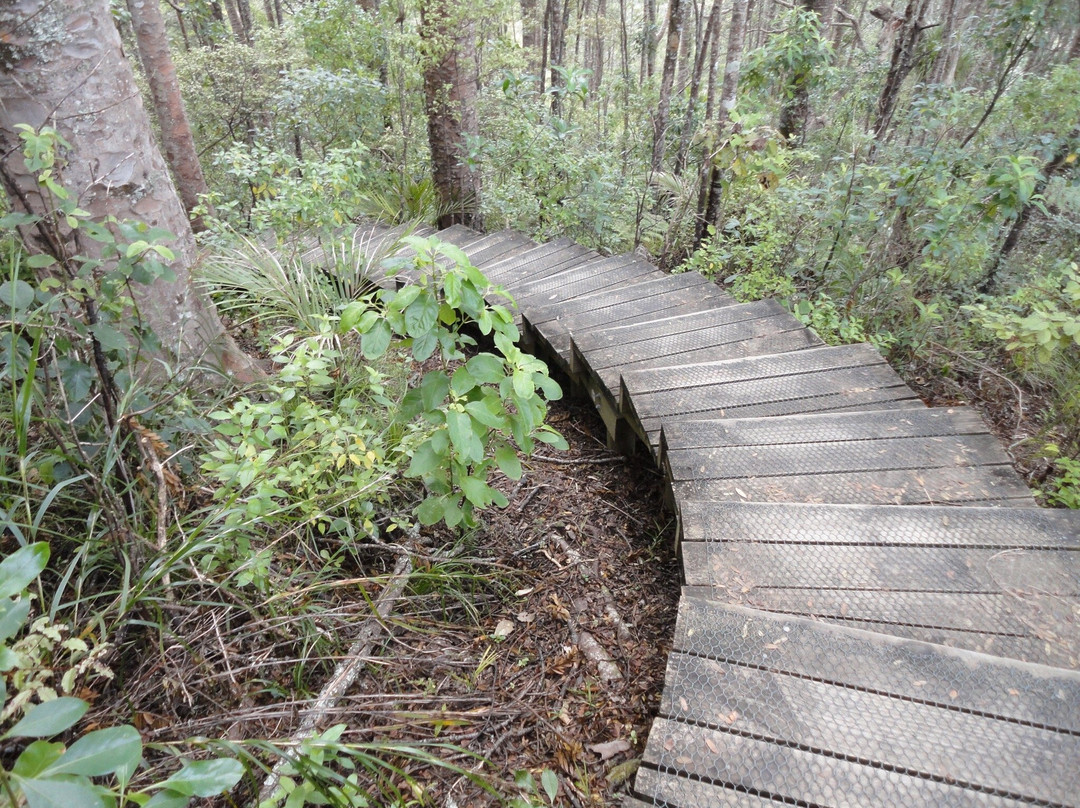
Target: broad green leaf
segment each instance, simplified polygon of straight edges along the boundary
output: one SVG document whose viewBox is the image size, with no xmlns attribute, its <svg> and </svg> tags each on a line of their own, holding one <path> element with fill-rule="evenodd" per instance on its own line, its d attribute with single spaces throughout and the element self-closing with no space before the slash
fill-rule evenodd
<svg viewBox="0 0 1080 808">
<path fill-rule="evenodd" d="M 450 389 L 450 381 L 442 371 L 431 371 L 424 376 L 420 386 L 421 392 L 421 399 L 425 410 L 435 410 L 443 404 Z"/>
<path fill-rule="evenodd" d="M 436 452 L 430 440 L 423 442 L 415 451 L 405 476 L 413 477 L 426 475 L 442 467 L 446 462 L 446 455 Z"/>
<path fill-rule="evenodd" d="M 522 467 L 516 451 L 512 447 L 504 445 L 498 448 L 495 453 L 496 462 L 501 471 L 508 477 L 515 480 L 519 479 L 522 475 Z"/>
<path fill-rule="evenodd" d="M 16 279 L 7 281 L 0 285 L 0 303 L 15 311 L 21 311 L 27 308 L 34 302 L 35 297 L 34 288 L 24 281 Z M 33 255 L 30 259 L 38 257 Z"/>
<path fill-rule="evenodd" d="M 108 774 L 119 768 L 131 765 L 132 761 L 138 761 L 142 753 L 142 746 L 140 734 L 132 726 L 118 726 L 90 732 L 75 742 L 60 759 L 48 768 L 47 775 L 66 774 L 97 776 Z"/>
<path fill-rule="evenodd" d="M 389 323 L 385 320 L 379 320 L 370 331 L 361 336 L 361 350 L 364 357 L 369 360 L 377 359 L 385 353 L 391 342 L 392 332 Z"/>
<path fill-rule="evenodd" d="M 362 317 L 368 309 L 365 303 L 358 301 L 354 301 L 345 306 L 342 310 L 339 319 L 339 329 L 342 333 L 346 333 L 350 331 L 359 324 Z"/>
<path fill-rule="evenodd" d="M 37 740 L 28 745 L 18 757 L 12 769 L 12 773 L 17 776 L 27 778 L 33 778 L 38 776 L 64 753 L 64 743 Z"/>
<path fill-rule="evenodd" d="M 535 434 L 536 439 L 548 444 L 559 450 L 567 451 L 569 447 L 564 437 L 550 428 L 545 427 Z"/>
<path fill-rule="evenodd" d="M 459 481 L 460 487 L 468 500 L 475 506 L 479 508 L 484 508 L 491 504 L 494 499 L 494 495 L 498 493 L 487 484 L 484 480 L 471 476 L 467 476 Z"/>
<path fill-rule="evenodd" d="M 455 394 L 459 396 L 463 396 L 478 385 L 466 365 L 457 368 L 453 373 L 451 386 Z"/>
<path fill-rule="evenodd" d="M 507 427 L 507 418 L 503 411 L 502 403 L 494 395 L 479 401 L 468 402 L 465 406 L 466 411 L 479 422 L 490 428 L 501 430 Z"/>
<path fill-rule="evenodd" d="M 17 632 L 25 622 L 29 614 L 30 606 L 30 600 L 27 596 L 16 600 L 4 599 L 0 601 L 0 642 L 5 642 Z"/>
<path fill-rule="evenodd" d="M 540 373 L 534 373 L 534 382 L 542 391 L 547 401 L 556 401 L 562 399 L 563 393 L 560 385 L 548 375 Z"/>
<path fill-rule="evenodd" d="M 15 778 L 16 783 L 22 790 L 29 808 L 105 808 L 102 798 L 88 780 L 64 780 Z"/>
<path fill-rule="evenodd" d="M 89 707 L 88 702 L 72 697 L 62 697 L 36 705 L 13 727 L 3 737 L 23 737 L 40 738 L 53 736 L 71 727 L 85 714 Z"/>
<path fill-rule="evenodd" d="M 439 310 L 438 302 L 428 294 L 419 297 L 404 310 L 404 314 L 407 331 L 410 336 L 416 337 L 426 334 L 434 329 L 437 323 Z"/>
<path fill-rule="evenodd" d="M 236 760 L 228 758 L 218 758 L 210 760 L 191 762 L 161 784 L 163 788 L 183 794 L 205 798 L 217 795 L 230 789 L 239 781 L 243 774 L 243 766 Z"/>
<path fill-rule="evenodd" d="M 163 789 L 154 794 L 149 800 L 145 802 L 142 808 L 186 808 L 190 802 L 190 797 L 181 793 L 167 789 Z"/>
<path fill-rule="evenodd" d="M 429 332 L 413 338 L 412 353 L 416 360 L 422 362 L 427 360 L 434 352 L 438 344 L 438 337 L 436 332 Z"/>
<path fill-rule="evenodd" d="M 474 421 L 468 413 L 455 410 L 449 410 L 446 415 L 448 429 L 451 442 L 464 462 L 478 462 L 483 459 L 483 445 L 474 428 Z"/>
<path fill-rule="evenodd" d="M 534 387 L 532 379 L 532 373 L 518 369 L 514 371 L 513 378 L 513 386 L 515 393 L 522 398 L 527 398 L 534 394 Z"/>
<path fill-rule="evenodd" d="M 551 770 L 545 768 L 541 774 L 541 782 L 545 792 L 550 801 L 553 805 L 557 794 L 559 785 L 557 775 Z"/>
<path fill-rule="evenodd" d="M 397 291 L 393 298 L 393 306 L 399 311 L 403 311 L 415 301 L 423 290 L 419 285 L 411 284 Z"/>
<path fill-rule="evenodd" d="M 44 569 L 48 561 L 50 553 L 48 544 L 44 542 L 39 542 L 21 548 L 10 555 L 0 563 L 0 598 L 8 598 L 25 590 L 37 577 Z"/>
<path fill-rule="evenodd" d="M 46 268 L 56 264 L 56 259 L 51 255 L 40 253 L 27 257 L 26 262 L 28 267 L 36 269 Z"/>
<path fill-rule="evenodd" d="M 97 339 L 104 350 L 122 353 L 128 349 L 129 345 L 127 338 L 120 332 L 106 323 L 100 321 L 90 326 L 90 330 Z"/>
<path fill-rule="evenodd" d="M 416 517 L 421 524 L 427 526 L 433 525 L 442 520 L 444 512 L 445 501 L 445 497 L 427 497 L 418 507 L 416 511 Z"/>
<path fill-rule="evenodd" d="M 468 360 L 465 365 L 474 379 L 480 384 L 498 384 L 506 375 L 506 370 L 504 362 L 501 358 L 489 353 L 480 353 Z"/>
</svg>

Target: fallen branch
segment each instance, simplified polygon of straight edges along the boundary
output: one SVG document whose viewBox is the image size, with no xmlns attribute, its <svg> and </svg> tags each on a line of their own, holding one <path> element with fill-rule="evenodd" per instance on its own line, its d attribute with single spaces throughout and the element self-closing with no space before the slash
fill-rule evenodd
<svg viewBox="0 0 1080 808">
<path fill-rule="evenodd" d="M 335 707 L 355 680 L 365 664 L 373 646 L 395 602 L 400 598 L 412 571 L 412 561 L 410 555 L 402 554 L 389 582 L 376 599 L 374 614 L 362 623 L 353 643 L 316 699 L 303 711 L 299 730 L 291 737 L 291 744 L 295 745 L 314 734 L 321 718 Z M 281 770 L 289 758 L 283 756 L 264 780 L 259 797 L 260 804 L 269 799 L 276 789 L 281 777 Z"/>
<path fill-rule="evenodd" d="M 626 458 L 620 455 L 611 457 L 591 459 L 590 458 L 576 459 L 570 459 L 558 458 L 545 455 L 535 454 L 530 457 L 536 460 L 559 465 L 603 465 L 621 462 Z"/>
</svg>

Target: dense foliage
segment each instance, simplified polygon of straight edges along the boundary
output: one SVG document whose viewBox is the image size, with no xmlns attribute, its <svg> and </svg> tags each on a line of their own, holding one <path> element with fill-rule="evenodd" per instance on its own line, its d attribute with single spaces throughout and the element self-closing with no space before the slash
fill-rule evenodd
<svg viewBox="0 0 1080 808">
<path fill-rule="evenodd" d="M 253 682 L 247 703 L 309 698 L 305 683 L 342 652 L 340 588 L 357 587 L 365 603 L 384 585 L 397 553 L 433 525 L 462 542 L 488 507 L 506 504 L 492 478 L 521 476 L 523 455 L 562 439 L 544 423 L 546 403 L 562 394 L 542 363 L 517 349 L 511 307 L 458 249 L 432 238 L 370 244 L 356 221 L 432 222 L 448 212 L 432 174 L 423 68 L 433 46 L 420 38 L 420 4 L 317 0 L 291 5 L 196 0 L 166 7 L 173 54 L 206 179 L 203 282 L 268 369 L 265 384 L 239 393 L 224 389 L 211 369 L 171 367 L 156 336 L 140 326 L 130 290 L 165 274 L 169 234 L 138 222 L 96 221 L 63 184 L 66 144 L 56 129 L 21 130 L 24 157 L 51 206 L 43 218 L 9 213 L 0 220 L 0 542 L 0 741 L 19 740 L 20 754 L 0 761 L 0 793 L 33 805 L 86 804 L 87 796 L 158 806 L 219 793 L 242 777 L 253 795 L 263 769 L 284 761 L 263 806 L 424 804 L 404 761 L 439 762 L 441 746 L 345 742 L 338 726 L 292 745 L 198 741 L 144 748 L 131 726 L 155 700 L 189 699 L 192 711 L 207 705 L 174 669 L 133 718 L 102 707 L 93 717 L 99 728 L 77 740 L 72 730 L 99 694 L 118 694 L 116 678 L 149 679 L 140 649 L 186 647 L 200 670 L 253 645 L 251 625 L 291 666 Z M 981 403 L 1047 504 L 1080 507 L 1080 25 L 1075 5 L 1043 0 L 921 0 L 925 21 L 905 55 L 881 18 L 846 3 L 754 3 L 735 102 L 718 126 L 728 8 L 711 20 L 708 4 L 688 4 L 673 53 L 655 4 L 548 1 L 546 10 L 533 3 L 464 3 L 459 11 L 476 30 L 478 132 L 467 134 L 459 159 L 480 181 L 479 209 L 489 231 L 511 226 L 541 240 L 565 235 L 606 253 L 641 250 L 666 269 L 702 271 L 744 302 L 774 295 L 830 343 L 870 341 L 929 399 Z M 82 237 L 103 245 L 102 259 L 28 253 L 19 234 L 28 227 L 77 244 Z M 504 784 L 522 805 L 554 801 L 558 780 L 548 771 Z M 454 594 L 498 582 L 459 569 L 434 585 Z M 718 217 L 703 222 L 702 185 L 711 170 L 719 180 Z M 415 281 L 391 291 L 373 284 L 391 269 Z M 131 41 L 128 13 L 116 6 L 117 25 Z M 410 258 L 396 265 L 386 257 L 400 246 Z"/>
</svg>

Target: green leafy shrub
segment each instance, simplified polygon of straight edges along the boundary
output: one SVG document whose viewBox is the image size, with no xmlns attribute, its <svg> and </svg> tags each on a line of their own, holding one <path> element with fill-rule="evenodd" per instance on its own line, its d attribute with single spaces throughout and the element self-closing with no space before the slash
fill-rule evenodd
<svg viewBox="0 0 1080 808">
<path fill-rule="evenodd" d="M 421 382 L 404 397 L 398 416 L 405 423 L 418 418 L 431 432 L 409 451 L 407 476 L 420 478 L 429 493 L 415 514 L 422 524 L 473 525 L 475 508 L 506 504 L 506 497 L 489 485 L 490 475 L 497 469 L 514 480 L 523 472 L 514 446 L 529 455 L 539 440 L 565 449 L 565 440 L 544 423 L 547 401 L 561 398 L 561 388 L 549 377 L 546 366 L 514 345 L 519 335 L 509 311 L 503 305 L 489 305 L 484 298 L 497 292 L 460 249 L 436 239 L 409 238 L 404 241 L 416 252 L 415 267 L 421 274 L 418 283 L 396 290 L 381 290 L 373 300 L 351 304 L 342 311 L 340 327 L 345 332 L 356 330 L 361 336 L 361 351 L 369 360 L 384 356 L 396 336 L 417 362 L 425 363 L 434 356 L 440 366 L 423 374 Z M 451 370 L 451 364 L 465 360 L 464 350 L 477 344 L 464 330 L 470 325 L 491 338 L 498 353 L 479 352 Z"/>
<path fill-rule="evenodd" d="M 28 591 L 46 568 L 50 553 L 47 543 L 34 543 L 21 548 L 0 562 L 0 704 L 4 704 L 4 720 L 21 711 L 23 717 L 0 734 L 0 742 L 22 748 L 10 769 L 0 766 L 0 791 L 13 807 L 25 801 L 30 808 L 56 808 L 60 806 L 88 806 L 137 804 L 146 808 L 175 808 L 186 805 L 192 797 L 212 797 L 233 788 L 243 774 L 243 767 L 236 759 L 220 758 L 191 762 L 160 783 L 132 793 L 126 790 L 142 759 L 144 745 L 136 728 L 124 725 L 91 730 L 69 744 L 48 739 L 70 733 L 90 707 L 85 700 L 68 696 L 46 698 L 33 705 L 9 710 L 7 676 L 21 664 L 21 653 L 8 644 L 28 623 L 33 597 Z M 111 784 L 101 783 L 103 777 L 111 777 Z M 23 695 L 17 691 L 12 698 Z"/>
<path fill-rule="evenodd" d="M 972 315 L 974 323 L 999 340 L 1020 368 L 1045 365 L 1070 346 L 1080 346 L 1080 272 L 1076 263 L 1056 277 L 1049 276 L 1023 287 L 1006 298 L 965 307 Z"/>
</svg>

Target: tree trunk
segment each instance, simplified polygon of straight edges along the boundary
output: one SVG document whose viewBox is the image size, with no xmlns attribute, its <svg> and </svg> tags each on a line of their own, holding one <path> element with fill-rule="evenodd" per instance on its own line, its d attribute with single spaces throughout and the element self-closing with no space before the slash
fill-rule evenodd
<svg viewBox="0 0 1080 808">
<path fill-rule="evenodd" d="M 875 141 L 882 141 L 889 129 L 902 84 L 914 66 L 915 48 L 925 27 L 924 16 L 930 0 L 909 0 L 894 42 L 890 69 L 877 104 L 876 117 L 873 129 Z"/>
<path fill-rule="evenodd" d="M 538 5 L 537 0 L 521 0 L 520 4 L 522 19 L 522 44 L 525 54 L 527 68 L 530 73 L 535 74 L 540 70 L 539 48 L 541 44 L 540 27 L 540 22 L 538 18 Z"/>
<path fill-rule="evenodd" d="M 550 72 L 551 106 L 552 116 L 561 117 L 563 94 L 566 86 L 564 70 L 565 66 L 566 34 L 568 27 L 571 8 L 571 0 L 553 0 L 552 29 L 550 40 Z"/>
<path fill-rule="evenodd" d="M 663 70 L 657 107 L 653 119 L 653 145 L 651 167 L 653 173 L 658 173 L 662 169 L 670 107 L 670 97 L 675 77 L 683 26 L 683 5 L 681 0 L 669 0 L 668 29 Z"/>
<path fill-rule="evenodd" d="M 189 271 L 199 258 L 191 227 L 158 148 L 131 69 L 122 52 L 120 39 L 106 0 L 6 0 L 4 20 L 13 24 L 4 40 L 9 57 L 0 63 L 0 147 L 3 151 L 0 174 L 13 209 L 43 216 L 48 210 L 35 175 L 25 167 L 15 126 L 21 122 L 36 128 L 52 124 L 71 145 L 60 179 L 94 219 L 138 220 L 174 233 L 174 260 L 167 262 L 176 279 L 130 286 L 142 323 L 154 332 L 172 359 L 185 364 L 210 363 L 246 382 L 263 375 L 226 333 L 213 304 L 193 282 Z M 96 242 L 57 244 L 37 229 L 26 229 L 22 234 L 30 252 L 80 252 L 93 258 Z M 78 231 L 63 236 L 72 241 Z"/>
<path fill-rule="evenodd" d="M 942 10 L 943 19 L 941 37 L 941 46 L 935 58 L 930 71 L 930 83 L 951 87 L 955 79 L 955 71 L 961 45 L 959 33 L 959 22 L 962 18 L 963 12 L 963 0 L 944 0 L 944 6 Z"/>
<path fill-rule="evenodd" d="M 605 62 L 604 29 L 603 23 L 606 18 L 606 0 L 598 0 L 593 19 L 592 29 L 586 38 L 585 53 L 585 67 L 591 71 L 588 82 L 590 96 L 595 97 L 601 87 L 603 79 Z"/>
<path fill-rule="evenodd" d="M 159 125 L 166 161 L 171 169 L 181 201 L 189 217 L 200 202 L 200 195 L 206 195 L 208 191 L 196 150 L 174 65 L 169 51 L 167 35 L 158 0 L 127 0 L 140 57 L 150 89 Z M 196 233 L 206 228 L 201 217 L 193 217 L 192 226 Z"/>
<path fill-rule="evenodd" d="M 694 131 L 694 115 L 703 75 L 706 57 L 715 60 L 714 32 L 719 26 L 719 22 L 722 0 L 714 0 L 711 11 L 699 44 L 697 56 L 691 76 L 688 103 L 678 150 L 674 166 L 674 174 L 680 175 L 685 167 L 691 141 Z"/>
<path fill-rule="evenodd" d="M 644 0 L 644 13 L 641 46 L 641 65 L 639 83 L 642 84 L 653 75 L 654 71 L 656 40 L 656 0 Z"/>
<path fill-rule="evenodd" d="M 733 0 L 731 26 L 729 34 L 727 55 L 719 109 L 714 126 L 714 143 L 719 148 L 737 100 L 737 89 L 747 28 L 748 0 Z M 703 179 L 698 205 L 699 214 L 695 234 L 695 249 L 699 248 L 706 234 L 709 225 L 719 227 L 720 202 L 723 189 L 723 172 L 712 160 L 713 155 L 708 154 L 702 173 Z"/>
<path fill-rule="evenodd" d="M 421 35 L 425 51 L 424 78 L 425 100 L 434 181 L 443 211 L 437 222 L 442 229 L 456 223 L 482 230 L 480 207 L 481 180 L 479 173 L 471 170 L 465 160 L 467 153 L 466 136 L 478 136 L 479 131 L 475 100 L 477 89 L 474 31 L 476 23 L 459 9 L 451 11 L 448 0 L 425 0 L 421 6 Z"/>
<path fill-rule="evenodd" d="M 794 72 L 790 84 L 785 92 L 785 97 L 781 110 L 777 129 L 785 142 L 801 141 L 810 112 L 809 95 L 810 70 L 803 62 Z M 804 12 L 815 16 L 815 25 L 820 33 L 823 22 L 832 9 L 832 0 L 802 0 L 802 8 Z"/>
<path fill-rule="evenodd" d="M 236 0 L 223 0 L 224 5 L 230 28 L 237 41 L 243 44 L 248 44 L 246 32 L 238 8 Z"/>
<path fill-rule="evenodd" d="M 243 31 L 243 37 L 242 41 L 249 46 L 254 44 L 254 27 L 250 4 L 250 0 L 236 0 L 237 8 Z"/>
</svg>

